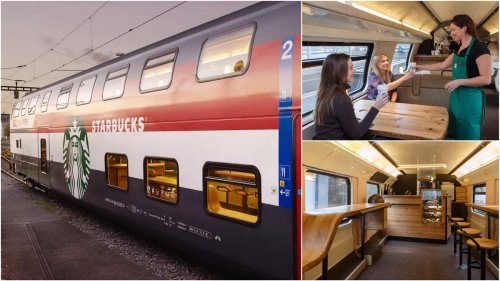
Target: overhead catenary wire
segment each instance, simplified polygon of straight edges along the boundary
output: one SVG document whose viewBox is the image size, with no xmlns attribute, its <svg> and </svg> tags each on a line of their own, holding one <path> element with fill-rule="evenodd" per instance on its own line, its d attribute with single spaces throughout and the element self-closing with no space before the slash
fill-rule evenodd
<svg viewBox="0 0 500 281">
<path fill-rule="evenodd" d="M 26 81 L 25 85 L 26 84 L 29 83 L 33 81 L 49 74 L 55 71 L 57 71 L 61 68 L 85 56 L 114 41 L 120 38 L 136 29 L 141 27 L 146 24 L 167 13 L 180 6 L 186 3 L 186 1 L 183 1 L 176 5 L 147 20 L 135 26 L 113 38 L 94 48 L 71 60 L 54 69 L 36 77 L 36 75 L 33 79 Z"/>
<path fill-rule="evenodd" d="M 104 3 L 87 18 L 71 31 L 67 34 L 58 42 L 47 50 L 45 51 L 34 59 L 23 65 L 26 67 L 31 64 L 34 64 L 37 60 L 45 55 L 51 51 L 60 44 L 72 34 L 79 28 L 95 15 L 98 12 L 109 2 L 107 1 Z M 9 76 L 9 78 L 12 77 L 22 70 L 22 66 L 20 69 Z M 34 78 L 35 76 L 35 69 L 34 71 Z"/>
</svg>

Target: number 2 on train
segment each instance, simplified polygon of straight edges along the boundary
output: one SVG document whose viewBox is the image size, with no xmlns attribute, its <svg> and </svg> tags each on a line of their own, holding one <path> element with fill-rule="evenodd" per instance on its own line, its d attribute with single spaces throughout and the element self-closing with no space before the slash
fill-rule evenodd
<svg viewBox="0 0 500 281">
<path fill-rule="evenodd" d="M 288 40 L 283 43 L 282 48 L 284 51 L 281 57 L 281 60 L 285 60 L 290 59 L 292 58 L 293 42 L 292 40 Z"/>
</svg>

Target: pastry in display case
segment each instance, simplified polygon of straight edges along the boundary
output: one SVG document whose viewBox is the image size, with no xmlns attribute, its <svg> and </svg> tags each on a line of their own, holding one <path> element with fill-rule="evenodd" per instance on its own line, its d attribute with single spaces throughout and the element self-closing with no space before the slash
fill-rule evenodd
<svg viewBox="0 0 500 281">
<path fill-rule="evenodd" d="M 445 211 L 443 207 L 443 203 L 442 196 L 445 191 L 441 190 L 433 189 L 421 189 L 422 197 L 422 219 L 424 223 L 435 224 L 444 224 L 445 220 Z"/>
</svg>

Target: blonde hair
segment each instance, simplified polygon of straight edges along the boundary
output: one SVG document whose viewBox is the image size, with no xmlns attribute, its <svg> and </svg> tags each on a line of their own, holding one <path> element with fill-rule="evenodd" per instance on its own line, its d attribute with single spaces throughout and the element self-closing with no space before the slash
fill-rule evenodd
<svg viewBox="0 0 500 281">
<path fill-rule="evenodd" d="M 384 77 L 380 72 L 377 66 L 384 56 L 387 58 L 389 57 L 385 54 L 378 54 L 374 56 L 372 62 L 372 71 L 379 77 L 380 77 L 383 82 L 387 84 L 388 83 L 390 83 L 390 70 L 388 70 Z"/>
</svg>

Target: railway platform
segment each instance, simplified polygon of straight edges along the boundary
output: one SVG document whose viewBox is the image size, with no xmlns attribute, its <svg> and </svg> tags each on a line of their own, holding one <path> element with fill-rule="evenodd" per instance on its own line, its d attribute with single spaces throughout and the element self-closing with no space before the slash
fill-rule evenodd
<svg viewBox="0 0 500 281">
<path fill-rule="evenodd" d="M 49 202 L 41 202 L 21 190 L 28 187 L 7 175 L 2 173 L 1 198 L 1 239 L 2 279 L 137 279 L 157 279 L 156 276 L 116 253 L 112 250 L 68 223 L 53 210 Z"/>
</svg>

